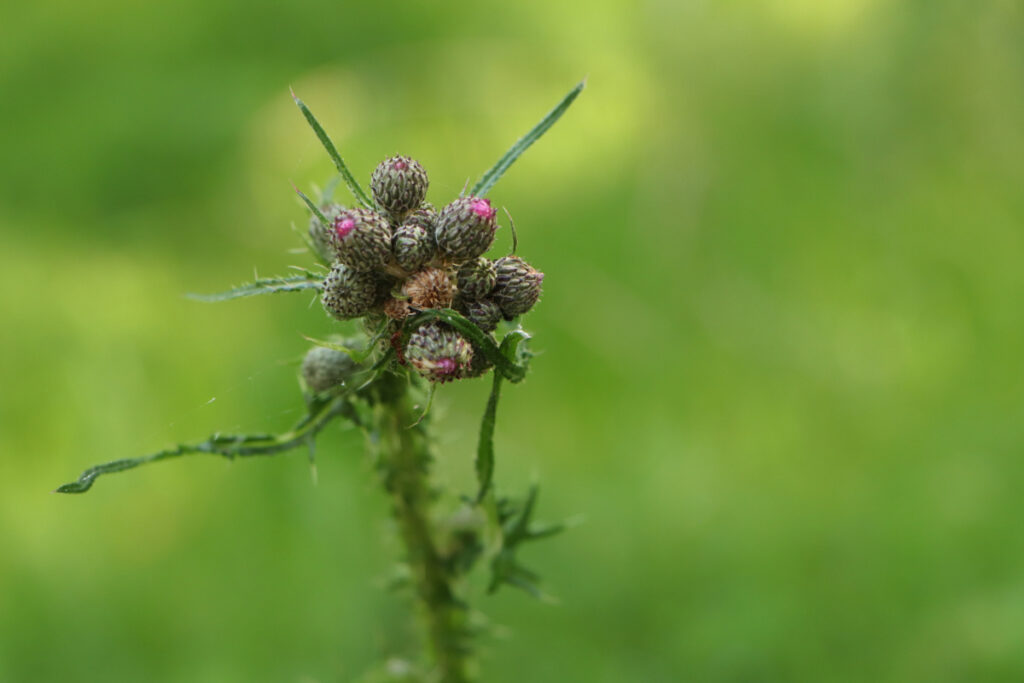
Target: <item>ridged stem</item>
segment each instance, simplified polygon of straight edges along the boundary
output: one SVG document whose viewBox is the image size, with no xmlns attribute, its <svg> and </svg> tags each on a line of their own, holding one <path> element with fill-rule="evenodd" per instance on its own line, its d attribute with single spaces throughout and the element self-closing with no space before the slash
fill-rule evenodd
<svg viewBox="0 0 1024 683">
<path fill-rule="evenodd" d="M 426 627 L 427 643 L 439 683 L 467 683 L 471 680 L 468 671 L 469 644 L 466 629 L 466 609 L 454 596 L 453 579 L 438 550 L 437 539 L 429 512 L 431 497 L 428 479 L 431 457 L 425 423 L 417 423 L 418 418 L 404 380 L 387 374 L 379 379 L 380 400 L 377 406 L 377 430 L 380 437 L 381 470 L 403 541 L 420 609 Z"/>
</svg>

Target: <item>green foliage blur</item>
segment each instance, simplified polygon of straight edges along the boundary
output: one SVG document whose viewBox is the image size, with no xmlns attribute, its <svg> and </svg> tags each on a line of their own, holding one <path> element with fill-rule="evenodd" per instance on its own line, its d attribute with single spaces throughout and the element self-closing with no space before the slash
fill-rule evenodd
<svg viewBox="0 0 1024 683">
<path fill-rule="evenodd" d="M 485 682 L 1024 681 L 1024 84 L 1024 5 L 1013 0 L 635 0 L 489 3 L 44 0 L 0 7 L 0 682 L 349 682 L 382 656 L 415 646 L 405 600 L 382 587 L 399 550 L 360 434 L 332 428 L 321 440 L 317 486 L 302 453 L 235 463 L 199 456 L 103 478 L 87 496 L 49 494 L 95 462 L 142 454 L 220 430 L 279 431 L 300 414 L 295 364 L 312 338 L 338 331 L 305 293 L 204 305 L 183 298 L 311 263 L 289 226 L 307 222 L 289 182 L 307 190 L 330 179 L 333 170 L 287 93 L 291 85 L 323 121 L 362 181 L 390 153 L 412 154 L 430 171 L 432 202 L 442 205 L 485 169 L 584 75 L 589 87 L 559 124 L 520 159 L 490 195 L 516 218 L 520 254 L 547 272 L 543 302 L 525 319 L 538 353 L 526 383 L 506 386 L 497 425 L 498 490 L 518 494 L 540 479 L 539 519 L 585 515 L 585 525 L 523 553 L 561 603 L 549 606 L 507 589 L 477 603 L 502 629 L 483 648 Z M 440 479 L 456 491 L 471 492 L 474 442 L 488 387 L 476 380 L 442 388 L 434 404 Z M 510 247 L 506 227 L 495 251 Z"/>
</svg>

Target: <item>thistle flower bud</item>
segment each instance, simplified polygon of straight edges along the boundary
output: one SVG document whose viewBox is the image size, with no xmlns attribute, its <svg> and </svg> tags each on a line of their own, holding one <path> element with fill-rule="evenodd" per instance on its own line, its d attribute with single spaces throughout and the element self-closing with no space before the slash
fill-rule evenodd
<svg viewBox="0 0 1024 683">
<path fill-rule="evenodd" d="M 357 271 L 365 272 L 384 267 L 391 259 L 391 230 L 386 219 L 373 211 L 362 209 L 350 209 L 339 212 L 333 219 L 332 243 L 334 247 L 337 260 Z"/>
<path fill-rule="evenodd" d="M 454 330 L 442 323 L 430 322 L 422 325 L 413 332 L 405 348 L 405 358 L 419 374 L 432 382 L 446 382 L 459 377 L 469 366 L 473 356 L 473 351 L 470 343 Z"/>
<path fill-rule="evenodd" d="M 317 255 L 325 262 L 330 263 L 335 259 L 335 250 L 332 237 L 334 219 L 345 208 L 336 204 L 326 203 L 320 206 L 321 211 L 331 223 L 325 225 L 315 214 L 310 217 L 308 232 L 310 242 Z"/>
<path fill-rule="evenodd" d="M 371 178 L 371 188 L 374 200 L 382 208 L 394 216 L 399 217 L 410 211 L 419 208 L 425 197 L 429 183 L 428 177 L 424 169 L 417 161 L 405 156 L 395 156 L 384 160 L 375 169 Z"/>
<path fill-rule="evenodd" d="M 421 226 L 433 233 L 437 219 L 437 212 L 434 206 L 430 202 L 425 202 L 417 209 L 408 214 L 404 219 L 403 224 L 408 224 L 413 223 Z"/>
<path fill-rule="evenodd" d="M 454 295 L 454 286 L 449 276 L 444 270 L 436 268 L 426 268 L 408 277 L 403 285 L 402 292 L 408 299 L 409 304 L 416 308 L 423 309 L 446 308 L 451 306 Z"/>
<path fill-rule="evenodd" d="M 349 319 L 361 316 L 369 312 L 377 302 L 379 297 L 379 280 L 371 273 L 359 272 L 340 262 L 336 262 L 324 281 L 321 299 L 323 306 L 328 313 L 339 320 Z"/>
<path fill-rule="evenodd" d="M 492 299 L 483 299 L 479 301 L 460 299 L 457 303 L 457 310 L 484 332 L 493 332 L 504 315 L 499 307 Z"/>
<path fill-rule="evenodd" d="M 416 271 L 434 258 L 436 251 L 436 246 L 433 233 L 433 217 L 426 210 L 418 210 L 408 217 L 405 221 L 394 233 L 392 241 L 392 250 L 396 261 L 404 269 L 408 271 Z"/>
<path fill-rule="evenodd" d="M 544 274 L 536 270 L 520 257 L 510 256 L 496 260 L 495 265 L 497 274 L 495 287 L 491 296 L 501 309 L 506 319 L 510 320 L 529 311 L 539 298 Z"/>
<path fill-rule="evenodd" d="M 325 391 L 341 384 L 350 378 L 357 368 L 355 361 L 346 353 L 326 347 L 315 346 L 307 352 L 302 363 L 301 374 L 306 385 L 310 390 L 317 393 Z"/>
<path fill-rule="evenodd" d="M 455 263 L 461 263 L 482 255 L 491 247 L 497 227 L 496 212 L 489 200 L 473 197 L 458 198 L 442 209 L 438 218 L 435 233 L 436 242 L 440 250 Z"/>
<path fill-rule="evenodd" d="M 457 285 L 460 297 L 470 300 L 477 300 L 482 299 L 488 295 L 494 287 L 496 280 L 496 270 L 494 264 L 489 260 L 483 257 L 479 257 L 463 264 L 457 272 Z"/>
</svg>

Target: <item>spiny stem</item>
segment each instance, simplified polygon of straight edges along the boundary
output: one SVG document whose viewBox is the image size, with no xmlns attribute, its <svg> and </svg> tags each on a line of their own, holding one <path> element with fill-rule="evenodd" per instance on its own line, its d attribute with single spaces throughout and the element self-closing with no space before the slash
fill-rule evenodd
<svg viewBox="0 0 1024 683">
<path fill-rule="evenodd" d="M 381 399 L 377 406 L 377 429 L 379 433 L 384 484 L 391 497 L 426 628 L 428 645 L 439 683 L 468 683 L 469 636 L 466 625 L 467 619 L 466 609 L 456 598 L 453 588 L 453 576 L 440 555 L 428 507 L 431 498 L 428 482 L 428 473 L 431 460 L 425 424 L 419 422 L 404 380 L 386 373 L 379 379 Z"/>
</svg>

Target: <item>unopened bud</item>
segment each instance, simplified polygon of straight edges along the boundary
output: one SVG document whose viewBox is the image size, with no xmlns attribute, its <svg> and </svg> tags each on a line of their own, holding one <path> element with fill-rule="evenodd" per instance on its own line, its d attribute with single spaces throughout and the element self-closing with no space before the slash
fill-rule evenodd
<svg viewBox="0 0 1024 683">
<path fill-rule="evenodd" d="M 420 207 L 425 197 L 429 183 L 428 177 L 423 167 L 416 161 L 406 156 L 394 156 L 383 161 L 376 167 L 371 178 L 371 188 L 374 200 L 382 208 L 396 218 Z"/>
<path fill-rule="evenodd" d="M 350 378 L 358 366 L 348 354 L 334 349 L 319 346 L 315 346 L 309 350 L 304 358 L 301 368 L 302 377 L 307 387 L 312 391 L 318 393 L 325 391 L 341 384 Z"/>
<path fill-rule="evenodd" d="M 349 209 L 338 213 L 333 220 L 333 231 L 331 237 L 337 260 L 355 270 L 365 272 L 383 268 L 391 259 L 391 230 L 386 219 L 375 212 L 364 209 Z"/>
<path fill-rule="evenodd" d="M 497 274 L 495 287 L 491 296 L 500 307 L 506 319 L 510 320 L 529 311 L 537 301 L 541 293 L 541 285 L 545 274 L 536 270 L 520 257 L 510 256 L 496 260 L 495 265 Z"/>
<path fill-rule="evenodd" d="M 337 261 L 324 281 L 321 301 L 326 311 L 335 318 L 343 320 L 362 316 L 369 312 L 377 302 L 379 297 L 379 280 L 371 273 L 359 272 Z"/>
<path fill-rule="evenodd" d="M 405 348 L 405 358 L 419 374 L 432 382 L 446 382 L 459 377 L 469 366 L 473 356 L 471 344 L 455 330 L 440 322 L 430 322 L 422 325 L 413 332 Z"/>
<path fill-rule="evenodd" d="M 456 263 L 462 263 L 485 253 L 492 245 L 497 227 L 496 212 L 487 199 L 472 197 L 458 198 L 442 209 L 438 218 L 435 234 L 438 247 L 449 259 Z"/>
<path fill-rule="evenodd" d="M 493 332 L 503 317 L 500 307 L 491 299 L 484 299 L 476 301 L 459 298 L 456 309 L 485 332 Z"/>
</svg>

